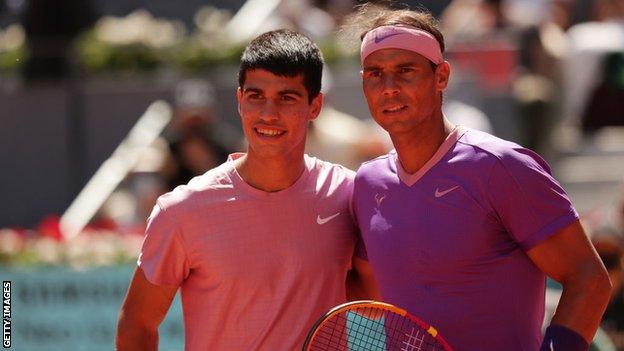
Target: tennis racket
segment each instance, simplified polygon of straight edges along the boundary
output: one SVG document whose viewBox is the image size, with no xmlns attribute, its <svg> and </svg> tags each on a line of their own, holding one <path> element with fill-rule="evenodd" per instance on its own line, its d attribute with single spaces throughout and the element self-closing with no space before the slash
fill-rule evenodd
<svg viewBox="0 0 624 351">
<path fill-rule="evenodd" d="M 448 344 L 440 335 L 437 330 L 406 311 L 390 304 L 374 301 L 355 301 L 334 307 L 317 321 L 309 332 L 303 347 L 303 351 L 439 351 L 453 351 Z"/>
</svg>

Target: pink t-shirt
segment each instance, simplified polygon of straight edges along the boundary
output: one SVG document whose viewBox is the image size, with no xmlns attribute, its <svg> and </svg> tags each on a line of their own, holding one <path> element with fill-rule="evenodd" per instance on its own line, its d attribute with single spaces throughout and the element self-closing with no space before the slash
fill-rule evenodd
<svg viewBox="0 0 624 351">
<path fill-rule="evenodd" d="M 185 350 L 292 350 L 301 348 L 307 332 L 317 318 L 330 308 L 345 301 L 345 279 L 351 265 L 357 234 L 349 209 L 354 173 L 342 167 L 305 156 L 306 169 L 296 183 L 282 191 L 270 193 L 256 189 L 244 182 L 231 161 L 242 154 L 238 154 L 220 166 L 160 197 L 148 221 L 146 236 L 138 263 L 152 284 L 180 287 L 185 327 Z"/>
</svg>

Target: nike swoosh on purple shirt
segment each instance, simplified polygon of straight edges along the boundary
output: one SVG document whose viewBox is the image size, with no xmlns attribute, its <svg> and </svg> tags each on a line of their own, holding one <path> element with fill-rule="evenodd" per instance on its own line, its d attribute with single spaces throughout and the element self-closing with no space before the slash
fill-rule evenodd
<svg viewBox="0 0 624 351">
<path fill-rule="evenodd" d="M 403 33 L 391 33 L 384 36 L 380 37 L 378 37 L 376 36 L 374 40 L 374 41 L 376 44 L 379 43 L 384 40 L 390 37 L 402 34 Z"/>
</svg>

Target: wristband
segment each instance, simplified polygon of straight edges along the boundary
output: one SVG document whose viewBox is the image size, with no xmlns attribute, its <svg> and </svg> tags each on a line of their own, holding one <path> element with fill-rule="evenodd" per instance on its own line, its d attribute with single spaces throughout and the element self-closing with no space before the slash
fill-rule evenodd
<svg viewBox="0 0 624 351">
<path fill-rule="evenodd" d="M 559 325 L 550 325 L 546 330 L 542 344 L 539 351 L 586 351 L 589 349 L 589 345 L 583 337 L 572 329 Z"/>
</svg>

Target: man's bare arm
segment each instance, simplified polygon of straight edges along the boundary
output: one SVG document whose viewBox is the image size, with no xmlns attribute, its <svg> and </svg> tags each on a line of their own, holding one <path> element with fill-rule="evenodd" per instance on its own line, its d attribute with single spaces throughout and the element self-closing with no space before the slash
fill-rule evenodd
<svg viewBox="0 0 624 351">
<path fill-rule="evenodd" d="M 598 327 L 609 299 L 612 286 L 606 270 L 584 231 L 579 221 L 575 221 L 527 252 L 532 261 L 547 275 L 558 282 L 563 286 L 563 292 L 554 316 L 551 323 L 569 328 L 581 335 L 590 344 Z"/>
<path fill-rule="evenodd" d="M 156 351 L 158 348 L 158 327 L 166 315 L 177 290 L 177 287 L 168 287 L 156 285 L 149 282 L 145 276 L 141 268 L 137 267 L 120 312 L 117 329 L 116 344 L 117 351 Z"/>
</svg>

